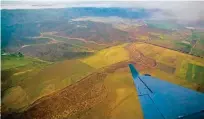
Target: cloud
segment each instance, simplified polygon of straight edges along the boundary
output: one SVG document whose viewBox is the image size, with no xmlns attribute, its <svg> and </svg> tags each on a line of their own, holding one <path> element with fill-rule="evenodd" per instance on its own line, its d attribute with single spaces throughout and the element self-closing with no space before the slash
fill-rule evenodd
<svg viewBox="0 0 204 119">
<path fill-rule="evenodd" d="M 143 1 L 141 2 L 128 2 L 120 4 L 118 3 L 114 3 L 118 5 L 116 6 L 138 8 L 138 7 L 142 8 L 151 9 L 160 9 L 164 11 L 162 13 L 158 13 L 153 17 L 159 17 L 164 19 L 166 18 L 171 19 L 175 19 L 179 21 L 187 21 L 192 22 L 190 21 L 204 20 L 204 1 L 180 1 L 178 2 L 174 1 L 156 2 Z"/>
</svg>

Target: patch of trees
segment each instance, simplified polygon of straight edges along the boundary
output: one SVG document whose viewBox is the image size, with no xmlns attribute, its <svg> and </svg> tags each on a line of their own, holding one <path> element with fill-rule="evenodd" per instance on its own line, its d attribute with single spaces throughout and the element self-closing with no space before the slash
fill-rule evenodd
<svg viewBox="0 0 204 119">
<path fill-rule="evenodd" d="M 18 57 L 24 57 L 24 54 L 20 52 L 12 53 L 8 53 L 4 51 L 2 52 L 1 53 L 2 58 L 5 56 Z"/>
</svg>

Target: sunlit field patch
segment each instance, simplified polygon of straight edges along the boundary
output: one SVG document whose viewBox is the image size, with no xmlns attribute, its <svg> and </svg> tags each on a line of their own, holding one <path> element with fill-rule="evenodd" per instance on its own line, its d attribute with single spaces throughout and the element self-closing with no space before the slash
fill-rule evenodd
<svg viewBox="0 0 204 119">
<path fill-rule="evenodd" d="M 128 45 L 127 44 L 123 44 L 123 45 L 116 46 L 105 49 L 98 52 L 94 55 L 87 58 L 82 59 L 81 61 L 91 66 L 91 67 L 98 68 L 104 67 L 121 61 L 128 60 L 129 58 L 128 52 L 125 50 L 124 46 Z"/>
<path fill-rule="evenodd" d="M 137 96 L 137 93 L 135 89 L 131 74 L 130 75 L 128 67 L 125 68 L 120 70 L 120 69 L 113 73 L 109 74 L 107 78 L 104 81 L 105 86 L 107 87 L 109 99 L 110 100 L 114 100 L 112 103 L 112 105 L 110 101 L 111 107 L 111 108 L 110 112 L 112 117 L 119 119 L 130 118 L 130 119 L 134 118 L 138 118 L 142 119 L 143 118 L 142 113 L 142 109 L 141 111 L 139 100 Z M 107 101 L 109 100 L 105 100 L 104 102 Z M 135 106 L 132 106 L 133 105 Z"/>
</svg>

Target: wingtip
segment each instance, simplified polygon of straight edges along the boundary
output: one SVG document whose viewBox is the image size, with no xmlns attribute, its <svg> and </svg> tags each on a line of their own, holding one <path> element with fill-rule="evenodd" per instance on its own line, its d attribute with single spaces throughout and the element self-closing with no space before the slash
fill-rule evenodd
<svg viewBox="0 0 204 119">
<path fill-rule="evenodd" d="M 139 75 L 139 73 L 135 68 L 133 64 L 128 64 L 133 77 L 135 80 Z"/>
</svg>

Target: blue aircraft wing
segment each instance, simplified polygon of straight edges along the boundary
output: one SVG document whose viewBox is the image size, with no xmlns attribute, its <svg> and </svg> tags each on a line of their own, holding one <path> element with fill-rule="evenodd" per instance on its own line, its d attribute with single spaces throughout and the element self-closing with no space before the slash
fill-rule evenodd
<svg viewBox="0 0 204 119">
<path fill-rule="evenodd" d="M 204 119 L 204 94 L 177 85 L 149 76 L 144 76 L 146 75 L 141 76 L 131 63 L 130 65 L 129 63 L 129 67 L 131 71 L 136 89 L 137 89 L 138 95 L 143 113 L 144 119 Z"/>
</svg>

